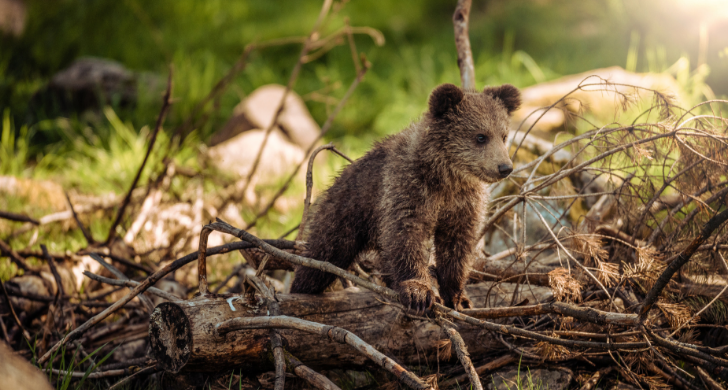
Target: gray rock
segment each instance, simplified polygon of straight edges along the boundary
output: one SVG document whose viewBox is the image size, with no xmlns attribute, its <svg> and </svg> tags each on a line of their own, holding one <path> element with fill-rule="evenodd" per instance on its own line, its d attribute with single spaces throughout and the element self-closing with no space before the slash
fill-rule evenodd
<svg viewBox="0 0 728 390">
<path fill-rule="evenodd" d="M 246 201 L 251 204 L 255 204 L 257 200 L 257 195 L 254 190 L 257 184 L 273 184 L 281 177 L 290 173 L 293 167 L 305 158 L 304 151 L 296 145 L 288 141 L 276 127 L 270 134 L 263 152 L 257 169 L 245 194 Z M 237 178 L 242 186 L 252 169 L 256 157 L 265 137 L 265 130 L 255 129 L 243 133 L 221 143 L 209 148 L 207 153 L 211 164 L 221 171 Z M 305 170 L 299 170 L 299 174 L 305 175 Z"/>
<path fill-rule="evenodd" d="M 566 389 L 573 378 L 573 374 L 565 370 L 530 369 L 521 365 L 520 370 L 516 367 L 503 371 L 497 372 L 486 378 L 481 378 L 482 383 L 490 390 L 504 390 L 513 390 L 518 389 L 559 390 Z"/>
<path fill-rule="evenodd" d="M 553 131 L 569 127 L 568 115 L 564 115 L 564 110 L 576 113 L 585 110 L 592 114 L 607 118 L 613 118 L 619 93 L 634 95 L 635 90 L 627 85 L 631 85 L 658 90 L 677 97 L 677 103 L 686 101 L 674 77 L 664 73 L 657 74 L 649 73 L 636 73 L 627 71 L 619 67 L 615 66 L 610 68 L 594 69 L 578 74 L 565 76 L 558 79 L 534 85 L 521 90 L 523 104 L 520 109 L 513 114 L 512 124 L 519 124 L 536 109 L 554 104 L 566 94 L 571 93 L 568 100 L 550 111 L 534 126 L 534 121 L 540 116 L 541 112 L 528 118 L 521 130 L 527 129 L 533 124 L 533 132 L 542 136 L 551 141 L 553 137 Z M 642 94 L 638 99 L 652 99 L 652 94 Z M 573 88 L 585 84 L 590 85 L 572 93 Z M 602 80 L 608 80 L 611 84 L 604 84 Z"/>
<path fill-rule="evenodd" d="M 271 84 L 260 87 L 254 91 L 234 109 L 232 118 L 211 138 L 211 145 L 217 145 L 241 133 L 254 129 L 267 129 L 271 123 L 285 91 L 284 85 Z M 320 128 L 310 114 L 302 98 L 292 90 L 287 95 L 283 109 L 278 119 L 277 130 L 290 142 L 304 149 L 309 147 L 316 139 L 320 132 Z"/>
<path fill-rule="evenodd" d="M 56 113 L 81 112 L 91 109 L 95 109 L 107 104 L 117 104 L 121 106 L 130 106 L 136 102 L 137 92 L 137 81 L 135 75 L 118 62 L 100 58 L 86 57 L 75 60 L 70 66 L 54 75 L 48 85 L 34 95 L 31 104 L 36 111 L 43 110 L 46 115 Z"/>
<path fill-rule="evenodd" d="M 17 36 L 21 36 L 25 28 L 27 17 L 27 7 L 24 1 L 20 0 L 0 0 L 0 31 Z"/>
</svg>

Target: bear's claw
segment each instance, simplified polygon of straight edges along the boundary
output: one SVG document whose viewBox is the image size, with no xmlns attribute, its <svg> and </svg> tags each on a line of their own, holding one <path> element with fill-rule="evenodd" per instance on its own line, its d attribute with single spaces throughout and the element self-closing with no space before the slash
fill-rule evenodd
<svg viewBox="0 0 728 390">
<path fill-rule="evenodd" d="M 433 302 L 442 303 L 441 298 L 434 293 L 427 283 L 417 280 L 409 280 L 399 283 L 397 290 L 399 294 L 401 304 L 406 308 L 418 314 L 423 313 L 432 306 Z"/>
<path fill-rule="evenodd" d="M 466 291 L 461 291 L 453 294 L 452 299 L 445 298 L 444 301 L 445 301 L 444 305 L 457 311 L 460 311 L 464 309 L 469 309 L 473 307 L 472 303 L 465 292 Z"/>
</svg>

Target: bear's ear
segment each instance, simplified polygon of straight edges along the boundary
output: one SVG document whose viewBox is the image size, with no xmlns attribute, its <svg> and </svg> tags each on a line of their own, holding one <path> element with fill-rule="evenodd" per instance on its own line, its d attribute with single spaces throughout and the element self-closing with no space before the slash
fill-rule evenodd
<svg viewBox="0 0 728 390">
<path fill-rule="evenodd" d="M 442 84 L 435 89 L 431 94 L 429 100 L 429 108 L 434 117 L 439 117 L 441 116 L 453 108 L 463 100 L 464 94 L 460 88 L 452 84 Z"/>
<path fill-rule="evenodd" d="M 509 84 L 505 84 L 498 87 L 486 87 L 483 92 L 485 94 L 501 100 L 508 112 L 510 114 L 519 108 L 521 104 L 521 96 L 520 92 L 517 88 Z"/>
</svg>

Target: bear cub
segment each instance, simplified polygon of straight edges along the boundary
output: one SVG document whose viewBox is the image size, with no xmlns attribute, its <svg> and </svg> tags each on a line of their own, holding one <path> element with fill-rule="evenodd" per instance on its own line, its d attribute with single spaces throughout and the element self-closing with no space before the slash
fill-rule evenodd
<svg viewBox="0 0 728 390">
<path fill-rule="evenodd" d="M 453 309 L 470 308 L 471 304 L 463 290 L 475 255 L 477 240 L 482 237 L 488 199 L 488 185 L 507 177 L 514 170 L 505 143 L 508 133 L 510 114 L 521 105 L 520 92 L 512 85 L 488 87 L 482 92 L 464 90 L 452 84 L 442 84 L 433 91 L 429 99 L 429 109 L 420 120 L 399 133 L 376 143 L 368 153 L 344 169 L 334 183 L 319 200 L 316 212 L 308 225 L 307 257 L 329 262 L 344 269 L 348 268 L 360 252 L 373 249 L 379 252 L 384 280 L 400 295 L 400 301 L 405 307 L 421 312 L 437 301 Z M 320 293 L 336 279 L 335 275 L 305 267 L 297 267 L 291 293 Z M 433 271 L 428 265 L 432 243 L 436 264 Z M 431 288 L 436 279 L 439 295 Z"/>
</svg>

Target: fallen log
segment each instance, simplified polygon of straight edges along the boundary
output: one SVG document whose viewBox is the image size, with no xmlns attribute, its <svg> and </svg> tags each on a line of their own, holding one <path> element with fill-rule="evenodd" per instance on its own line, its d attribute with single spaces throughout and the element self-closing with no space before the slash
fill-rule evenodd
<svg viewBox="0 0 728 390">
<path fill-rule="evenodd" d="M 264 299 L 249 300 L 237 295 L 214 295 L 181 302 L 168 302 L 160 304 L 151 315 L 149 333 L 152 354 L 163 369 L 172 372 L 214 372 L 233 367 L 254 371 L 268 371 L 274 368 L 270 347 L 269 331 L 265 329 L 236 330 L 222 335 L 215 330 L 215 325 L 234 318 L 247 317 L 262 317 L 270 315 Z M 369 292 L 356 292 L 348 290 L 318 295 L 281 294 L 277 296 L 281 315 L 293 317 L 345 329 L 355 334 L 375 349 L 403 364 L 424 364 L 437 361 L 439 347 L 448 337 L 437 324 L 405 315 L 399 305 L 386 302 L 377 294 Z M 373 365 L 370 359 L 348 345 L 334 342 L 328 338 L 292 329 L 279 329 L 285 349 L 313 369 L 350 367 Z M 533 286 L 527 289 L 506 282 L 494 287 L 491 281 L 465 287 L 476 307 L 508 305 L 515 290 L 519 300 L 528 299 L 533 303 L 551 298 L 551 293 L 548 288 Z M 472 355 L 484 353 L 499 344 L 479 327 L 467 324 L 459 324 L 458 330 Z"/>
</svg>

